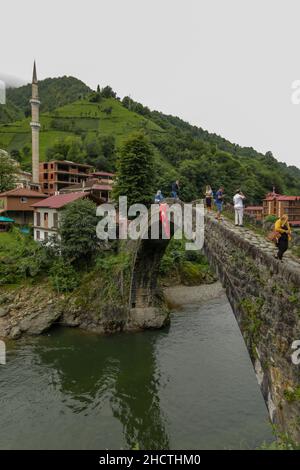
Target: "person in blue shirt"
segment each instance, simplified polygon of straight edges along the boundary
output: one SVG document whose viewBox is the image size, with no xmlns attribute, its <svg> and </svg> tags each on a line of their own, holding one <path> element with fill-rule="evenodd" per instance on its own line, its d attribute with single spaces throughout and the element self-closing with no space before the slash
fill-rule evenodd
<svg viewBox="0 0 300 470">
<path fill-rule="evenodd" d="M 154 202 L 157 203 L 159 203 L 163 201 L 164 197 L 161 191 L 162 190 L 158 190 L 154 198 Z"/>
<path fill-rule="evenodd" d="M 216 218 L 219 220 L 220 220 L 223 207 L 224 197 L 224 188 L 222 185 L 216 193 L 215 199 L 215 203 L 217 208 L 217 214 Z"/>
<path fill-rule="evenodd" d="M 172 198 L 177 199 L 178 199 L 179 186 L 179 182 L 177 179 L 176 181 L 172 183 L 172 193 L 171 191 Z"/>
</svg>

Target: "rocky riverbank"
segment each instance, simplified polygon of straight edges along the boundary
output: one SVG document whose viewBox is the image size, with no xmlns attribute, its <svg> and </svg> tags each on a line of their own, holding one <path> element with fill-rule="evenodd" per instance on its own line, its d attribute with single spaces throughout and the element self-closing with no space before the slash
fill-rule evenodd
<svg viewBox="0 0 300 470">
<path fill-rule="evenodd" d="M 184 305 L 191 304 L 201 304 L 213 299 L 218 298 L 225 294 L 225 291 L 222 286 L 220 282 L 215 282 L 210 284 L 205 285 L 193 286 L 177 285 L 173 287 L 168 287 L 164 289 L 166 300 L 170 308 L 179 308 Z"/>
<path fill-rule="evenodd" d="M 2 288 L 0 292 L 0 337 L 13 339 L 17 339 L 24 335 L 38 335 L 45 332 L 54 325 L 60 325 L 70 327 L 77 327 L 100 334 L 109 334 L 122 331 L 144 330 L 150 328 L 160 328 L 169 322 L 169 315 L 165 313 L 153 314 L 153 309 L 140 312 L 133 318 L 132 312 L 128 311 L 124 305 L 111 303 L 103 304 L 101 300 L 101 295 L 99 291 L 90 290 L 85 300 L 82 296 L 82 292 L 79 291 L 71 295 L 64 294 L 58 295 L 45 284 L 36 286 L 20 287 L 14 290 Z M 188 303 L 201 303 L 222 295 L 224 292 L 220 283 L 217 282 L 209 285 L 191 286 L 177 285 L 173 287 L 166 287 L 164 291 L 167 306 L 170 310 Z"/>
</svg>

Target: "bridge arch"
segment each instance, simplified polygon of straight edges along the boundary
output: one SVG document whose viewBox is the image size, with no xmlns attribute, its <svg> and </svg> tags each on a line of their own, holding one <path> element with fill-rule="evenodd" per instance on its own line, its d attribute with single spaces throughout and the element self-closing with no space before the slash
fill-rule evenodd
<svg viewBox="0 0 300 470">
<path fill-rule="evenodd" d="M 154 223 L 151 217 L 147 226 L 144 231 L 148 233 L 145 238 L 142 234 L 137 241 L 134 252 L 133 266 L 131 280 L 129 304 L 130 308 L 160 308 L 162 304 L 162 294 L 157 282 L 159 275 L 159 269 L 162 258 L 170 241 L 179 227 L 182 230 L 184 225 L 183 220 L 179 221 L 176 217 L 176 208 L 181 208 L 181 220 L 183 216 L 184 202 L 170 198 L 165 200 L 166 204 L 171 211 L 175 208 L 175 215 L 172 211 L 169 221 L 170 234 L 163 234 L 164 228 L 161 222 L 159 224 L 159 238 L 154 240 L 151 236 L 152 228 L 152 224 L 157 222 L 155 218 Z M 190 221 L 190 226 L 186 228 L 191 231 L 195 229 L 196 215 L 196 203 L 200 201 L 194 201 L 191 203 L 192 211 L 192 217 Z"/>
</svg>

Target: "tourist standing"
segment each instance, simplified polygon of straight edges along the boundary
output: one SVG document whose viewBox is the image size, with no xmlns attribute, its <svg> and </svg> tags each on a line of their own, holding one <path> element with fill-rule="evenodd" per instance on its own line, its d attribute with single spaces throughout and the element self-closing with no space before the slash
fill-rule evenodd
<svg viewBox="0 0 300 470">
<path fill-rule="evenodd" d="M 276 221 L 275 226 L 275 232 L 277 232 L 279 236 L 278 240 L 276 245 L 278 249 L 278 252 L 275 258 L 281 261 L 283 260 L 283 256 L 286 251 L 287 251 L 289 246 L 289 242 L 291 239 L 291 229 L 288 218 L 288 215 L 283 215 Z"/>
<path fill-rule="evenodd" d="M 180 187 L 179 184 L 179 180 L 176 180 L 176 181 L 172 183 L 172 190 L 171 194 L 174 199 L 178 199 L 179 187 Z"/>
<path fill-rule="evenodd" d="M 158 190 L 155 196 L 154 201 L 156 203 L 161 203 L 163 201 L 164 197 L 161 191 L 162 190 Z"/>
<path fill-rule="evenodd" d="M 208 185 L 206 186 L 205 195 L 205 199 L 207 210 L 210 212 L 212 208 L 212 205 L 213 193 L 212 189 L 210 185 Z"/>
<path fill-rule="evenodd" d="M 235 214 L 235 225 L 238 226 L 242 227 L 243 225 L 244 205 L 245 196 L 239 188 L 233 198 L 233 199 Z"/>
<path fill-rule="evenodd" d="M 223 207 L 224 197 L 224 188 L 222 185 L 216 193 L 215 202 L 217 210 L 217 217 L 216 215 L 217 220 L 220 220 Z"/>
</svg>

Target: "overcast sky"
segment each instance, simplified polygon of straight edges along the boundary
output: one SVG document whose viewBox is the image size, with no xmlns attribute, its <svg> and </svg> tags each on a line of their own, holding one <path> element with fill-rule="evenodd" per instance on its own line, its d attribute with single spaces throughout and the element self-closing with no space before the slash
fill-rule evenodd
<svg viewBox="0 0 300 470">
<path fill-rule="evenodd" d="M 1 3 L 1 37 L 0 74 L 9 74 L 25 80 L 31 79 L 33 58 L 37 60 L 38 79 L 72 74 L 94 88 L 110 84 L 121 97 L 128 95 L 153 109 L 178 116 L 241 145 L 252 146 L 262 152 L 271 150 L 278 159 L 300 167 L 300 104 L 296 105 L 291 103 L 292 83 L 300 78 L 300 0 L 84 0 L 53 0 L 46 2 L 39 0 L 11 0 Z"/>
</svg>

